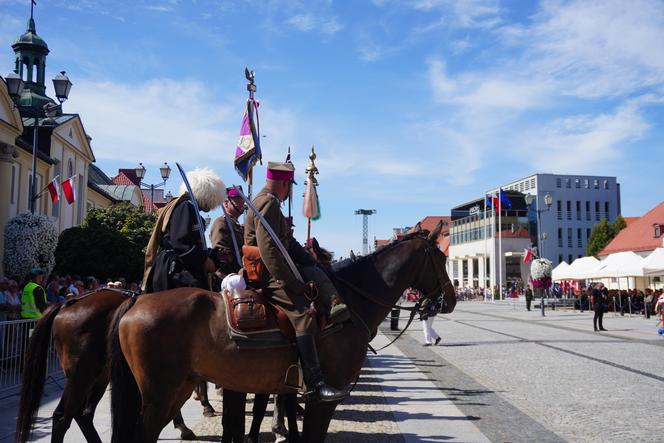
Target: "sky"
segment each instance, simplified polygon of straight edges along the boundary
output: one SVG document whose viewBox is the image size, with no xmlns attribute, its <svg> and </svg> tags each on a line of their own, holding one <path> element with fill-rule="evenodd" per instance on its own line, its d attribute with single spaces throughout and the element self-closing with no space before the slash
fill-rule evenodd
<svg viewBox="0 0 664 443">
<path fill-rule="evenodd" d="M 312 234 L 339 257 L 362 250 L 362 217 L 353 214 L 356 209 L 376 209 L 369 219 L 369 240 L 391 237 L 393 228 L 411 226 L 427 215 L 449 215 L 451 207 L 482 196 L 485 190 L 537 172 L 617 176 L 621 186 L 622 211 L 625 216 L 641 215 L 662 201 L 661 183 L 664 146 L 664 2 L 649 0 L 553 1 L 445 0 L 267 0 L 259 1 L 165 0 L 38 0 L 35 8 L 36 32 L 48 42 L 47 79 L 65 69 L 73 84 L 64 112 L 79 113 L 91 138 L 97 166 L 113 177 L 118 168 L 135 167 L 140 160 L 147 167 L 146 182 L 160 183 L 159 165 L 178 162 L 188 169 L 209 165 L 228 185 L 242 183 L 232 164 L 246 96 L 244 66 L 255 70 L 264 163 L 255 168 L 256 188 L 262 186 L 267 160 L 283 160 L 290 145 L 299 185 L 294 192 L 295 236 L 302 242 L 306 237 L 306 220 L 301 216 L 304 173 L 312 144 L 316 148 L 322 218 L 312 223 Z M 5 75 L 13 69 L 12 42 L 26 29 L 30 0 L 0 0 L 0 55 Z M 176 194 L 180 184 L 175 169 L 165 188 Z M 47 94 L 54 96 L 50 79 Z"/>
</svg>

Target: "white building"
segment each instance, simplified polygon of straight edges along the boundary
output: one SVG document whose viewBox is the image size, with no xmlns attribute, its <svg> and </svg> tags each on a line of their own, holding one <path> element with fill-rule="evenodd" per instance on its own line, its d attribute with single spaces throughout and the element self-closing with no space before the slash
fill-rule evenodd
<svg viewBox="0 0 664 443">
<path fill-rule="evenodd" d="M 539 231 L 541 253 L 556 266 L 562 261 L 570 262 L 584 255 L 592 227 L 603 218 L 613 221 L 620 212 L 620 188 L 615 177 L 547 174 L 535 174 L 486 191 L 480 198 L 454 207 L 451 212 L 452 221 L 448 262 L 450 274 L 459 287 L 493 287 L 500 282 L 505 283 L 521 279 L 525 282 L 529 276 L 529 266 L 522 262 L 524 249 L 536 245 Z M 486 195 L 495 195 L 501 187 L 512 203 L 512 209 L 503 208 L 500 218 L 491 207 L 485 207 Z M 548 209 L 544 203 L 544 196 L 548 193 L 552 198 L 552 204 Z M 526 194 L 536 197 L 529 206 L 526 201 Z M 537 213 L 539 209 L 542 228 L 538 229 Z"/>
</svg>

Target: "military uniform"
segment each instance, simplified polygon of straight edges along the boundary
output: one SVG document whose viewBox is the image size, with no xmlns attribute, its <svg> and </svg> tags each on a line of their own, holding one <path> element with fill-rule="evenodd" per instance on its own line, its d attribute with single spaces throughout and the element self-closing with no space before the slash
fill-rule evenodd
<svg viewBox="0 0 664 443">
<path fill-rule="evenodd" d="M 200 234 L 199 219 L 187 193 L 168 204 L 161 210 L 146 253 L 146 270 L 144 278 L 144 291 L 148 293 L 162 291 L 178 287 L 195 287 L 208 288 L 203 267 L 205 261 L 210 255 L 208 248 L 203 244 Z M 149 261 L 148 255 L 155 257 Z"/>
<path fill-rule="evenodd" d="M 218 263 L 217 275 L 222 278 L 229 274 L 238 272 L 241 267 L 236 258 L 232 236 L 236 239 L 237 245 L 241 252 L 244 239 L 244 228 L 234 218 L 229 215 L 225 216 L 222 215 L 213 222 L 210 235 L 211 235 L 212 248 L 214 249 Z M 229 230 L 229 221 L 232 229 L 233 230 Z"/>
<path fill-rule="evenodd" d="M 244 233 L 245 244 L 251 246 L 258 246 L 262 260 L 268 273 L 267 280 L 272 302 L 284 308 L 289 319 L 293 325 L 297 335 L 306 334 L 312 334 L 316 332 L 316 324 L 308 313 L 309 302 L 303 293 L 293 293 L 298 282 L 275 243 L 254 213 L 250 211 L 246 216 Z M 254 198 L 253 203 L 273 229 L 295 263 L 299 266 L 315 265 L 315 260 L 292 236 L 286 218 L 281 212 L 281 203 L 275 195 L 263 189 Z"/>
</svg>

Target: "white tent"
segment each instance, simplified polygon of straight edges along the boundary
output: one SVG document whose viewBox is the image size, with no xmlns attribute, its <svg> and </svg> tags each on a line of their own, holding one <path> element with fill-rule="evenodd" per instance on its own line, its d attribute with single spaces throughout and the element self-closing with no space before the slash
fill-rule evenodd
<svg viewBox="0 0 664 443">
<path fill-rule="evenodd" d="M 590 273 L 596 268 L 597 268 L 600 262 L 593 255 L 588 257 L 582 257 L 574 260 L 565 271 L 560 273 L 561 275 L 556 279 L 565 280 L 581 280 L 590 278 Z"/>
<path fill-rule="evenodd" d="M 644 272 L 644 275 L 648 276 L 659 275 L 664 275 L 664 248 L 657 248 L 643 260 L 642 264 Z"/>
<path fill-rule="evenodd" d="M 644 259 L 640 256 L 631 251 L 612 253 L 604 260 L 600 262 L 599 266 L 590 273 L 589 278 L 595 278 L 638 277 L 643 276 L 643 268 L 642 264 Z"/>
<path fill-rule="evenodd" d="M 567 271 L 570 267 L 570 266 L 567 262 L 563 261 L 561 263 L 552 270 L 552 280 L 556 281 L 568 279 L 565 276 Z"/>
</svg>

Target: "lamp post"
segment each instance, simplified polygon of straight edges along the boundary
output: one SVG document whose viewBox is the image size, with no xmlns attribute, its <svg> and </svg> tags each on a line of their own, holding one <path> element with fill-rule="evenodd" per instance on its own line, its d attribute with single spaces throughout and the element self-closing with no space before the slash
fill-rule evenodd
<svg viewBox="0 0 664 443">
<path fill-rule="evenodd" d="M 542 248 L 544 240 L 547 238 L 546 233 L 541 232 L 541 213 L 549 211 L 553 201 L 552 196 L 548 191 L 544 196 L 545 208 L 540 208 L 538 197 L 536 202 L 537 228 L 537 253 L 538 258 L 543 258 L 543 253 Z M 543 290 L 540 301 L 541 309 L 541 315 L 545 317 L 545 309 L 544 305 L 545 299 L 544 297 L 547 290 Z M 536 197 L 528 193 L 525 198 L 527 204 L 530 206 L 536 198 Z"/>
<path fill-rule="evenodd" d="M 64 70 L 52 80 L 57 98 L 60 104 L 47 103 L 42 110 L 35 113 L 34 117 L 35 121 L 33 135 L 32 158 L 32 176 L 29 188 L 29 195 L 28 200 L 30 212 L 34 214 L 36 201 L 36 154 L 38 143 L 38 132 L 40 125 L 40 115 L 45 116 L 44 123 L 53 124 L 56 122 L 52 119 L 61 111 L 63 102 L 67 100 L 71 89 L 72 83 L 65 74 L 65 70 Z M 20 99 L 24 86 L 24 82 L 17 72 L 13 72 L 5 77 L 8 93 L 14 104 L 15 108 L 22 110 L 32 110 L 29 106 L 20 105 Z"/>
<path fill-rule="evenodd" d="M 147 184 L 142 181 L 145 175 L 146 169 L 141 162 L 139 166 L 135 168 L 136 175 L 139 180 L 139 186 L 143 187 L 150 188 L 151 194 L 151 203 L 154 208 L 154 189 L 165 186 L 166 182 L 170 175 L 171 169 L 169 165 L 165 161 L 164 164 L 160 169 L 161 176 L 163 180 L 161 183 L 153 184 Z M 168 202 L 174 197 L 169 192 L 166 196 Z"/>
</svg>

